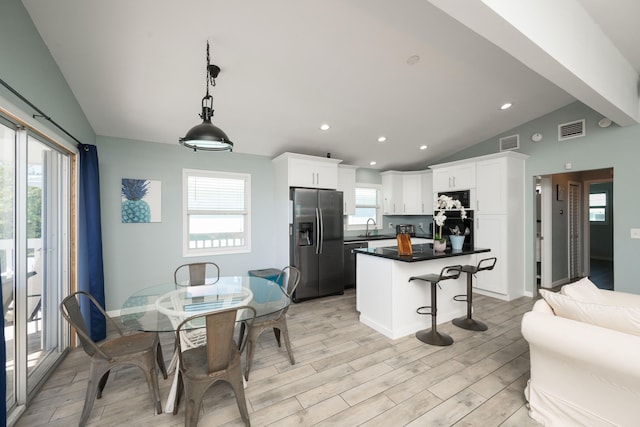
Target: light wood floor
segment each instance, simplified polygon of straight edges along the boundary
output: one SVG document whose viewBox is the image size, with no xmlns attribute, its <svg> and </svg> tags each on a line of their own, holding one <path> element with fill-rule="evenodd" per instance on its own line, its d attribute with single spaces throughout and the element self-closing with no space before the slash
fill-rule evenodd
<svg viewBox="0 0 640 427">
<path fill-rule="evenodd" d="M 290 308 L 288 321 L 297 364 L 290 365 L 285 350 L 277 347 L 271 332 L 265 332 L 261 337 L 246 392 L 252 426 L 450 426 L 534 426 L 539 425 L 528 417 L 523 391 L 529 376 L 529 347 L 520 334 L 521 316 L 533 306 L 530 297 L 506 302 L 482 296 L 474 296 L 475 317 L 489 325 L 489 331 L 473 332 L 460 329 L 448 323 L 438 328 L 454 337 L 455 343 L 447 348 L 425 345 L 412 336 L 393 341 L 359 323 L 355 305 L 355 292 L 349 289 L 343 296 L 331 297 L 295 304 Z M 178 426 L 184 424 L 184 403 L 176 416 L 168 414 L 155 415 L 142 373 L 136 368 L 125 368 L 112 373 L 102 398 L 95 403 L 88 425 L 101 426 Z M 76 426 L 82 409 L 88 371 L 88 357 L 77 348 L 66 359 L 43 388 L 16 426 Z M 230 386 L 219 382 L 205 396 L 199 426 L 243 425 Z M 163 352 L 168 363 L 173 347 L 172 334 L 162 334 Z M 159 379 L 163 398 L 167 395 L 171 380 L 171 375 L 168 380 Z"/>
</svg>

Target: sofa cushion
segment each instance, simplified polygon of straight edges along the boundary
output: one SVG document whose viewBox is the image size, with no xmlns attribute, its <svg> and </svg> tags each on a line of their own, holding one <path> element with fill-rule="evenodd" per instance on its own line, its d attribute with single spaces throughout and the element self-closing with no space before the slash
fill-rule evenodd
<svg viewBox="0 0 640 427">
<path fill-rule="evenodd" d="M 562 317 L 595 325 L 631 334 L 640 336 L 640 308 L 624 307 L 604 305 L 590 302 L 585 302 L 574 299 L 568 296 L 544 290 L 540 290 L 540 294 L 551 307 L 556 315 Z"/>
<path fill-rule="evenodd" d="M 560 292 L 562 294 L 577 300 L 584 302 L 603 303 L 602 299 L 601 290 L 586 277 L 576 282 L 563 286 Z"/>
</svg>

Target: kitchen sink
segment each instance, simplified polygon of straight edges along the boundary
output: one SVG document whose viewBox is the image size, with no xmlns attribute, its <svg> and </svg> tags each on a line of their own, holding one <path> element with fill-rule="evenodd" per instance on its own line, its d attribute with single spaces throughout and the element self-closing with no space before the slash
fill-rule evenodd
<svg viewBox="0 0 640 427">
<path fill-rule="evenodd" d="M 391 239 L 395 239 L 396 237 L 396 235 L 372 235 L 366 236 L 368 235 L 361 234 L 356 237 L 372 240 Z"/>
</svg>

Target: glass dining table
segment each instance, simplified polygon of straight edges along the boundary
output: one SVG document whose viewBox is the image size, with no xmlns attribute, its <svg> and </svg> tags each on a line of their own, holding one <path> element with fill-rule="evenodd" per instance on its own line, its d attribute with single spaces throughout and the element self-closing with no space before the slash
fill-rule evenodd
<svg viewBox="0 0 640 427">
<path fill-rule="evenodd" d="M 262 277 L 246 276 L 221 276 L 216 283 L 194 286 L 190 286 L 188 282 L 158 284 L 140 289 L 127 298 L 121 307 L 120 320 L 124 326 L 133 330 L 152 332 L 174 332 L 179 324 L 190 316 L 234 307 L 249 306 L 256 310 L 256 319 L 262 316 L 270 315 L 286 308 L 291 302 L 284 289 L 276 282 Z M 165 406 L 165 412 L 169 413 L 173 411 L 173 403 L 177 385 L 177 375 L 175 375 L 171 390 Z M 184 330 L 191 331 L 204 327 L 204 318 L 200 318 L 183 326 Z M 236 321 L 245 320 L 246 316 L 253 314 L 249 311 L 239 310 Z M 176 369 L 177 359 L 175 353 L 168 370 Z"/>
</svg>

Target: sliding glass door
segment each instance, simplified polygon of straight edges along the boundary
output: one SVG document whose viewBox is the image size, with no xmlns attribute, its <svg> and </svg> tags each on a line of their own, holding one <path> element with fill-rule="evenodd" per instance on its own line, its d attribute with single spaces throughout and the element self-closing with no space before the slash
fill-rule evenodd
<svg viewBox="0 0 640 427">
<path fill-rule="evenodd" d="M 0 205 L 0 262 L 2 269 L 2 281 L 6 355 L 7 391 L 7 409 L 25 404 L 32 393 L 45 378 L 66 347 L 58 305 L 64 290 L 69 289 L 70 177 L 70 155 L 45 139 L 4 121 L 0 126 L 0 176 L 3 181 Z"/>
</svg>

